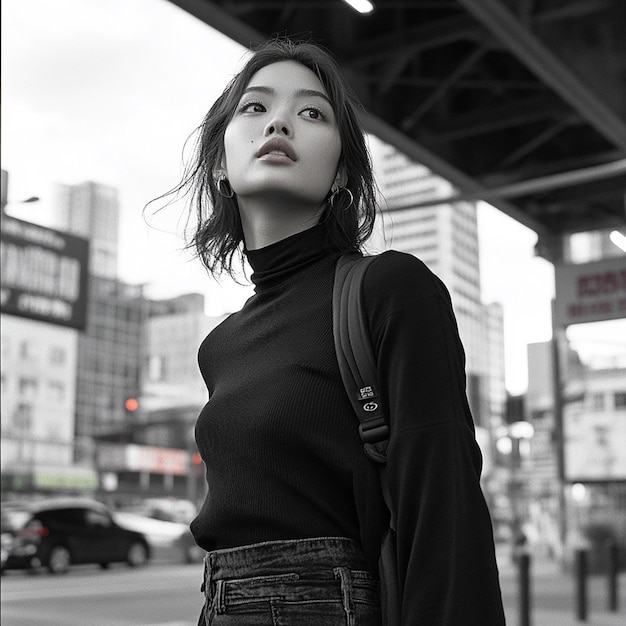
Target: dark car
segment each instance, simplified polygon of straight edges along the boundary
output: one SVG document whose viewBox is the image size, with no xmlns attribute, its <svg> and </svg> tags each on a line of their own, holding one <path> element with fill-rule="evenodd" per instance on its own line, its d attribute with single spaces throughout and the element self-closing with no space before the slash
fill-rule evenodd
<svg viewBox="0 0 626 626">
<path fill-rule="evenodd" d="M 150 546 L 142 533 L 124 528 L 117 524 L 106 506 L 96 501 L 84 499 L 52 499 L 39 501 L 3 503 L 1 513 L 1 570 L 16 569 L 35 569 L 46 567 L 51 573 L 58 574 L 65 573 L 72 564 L 98 564 L 103 568 L 114 562 L 125 562 L 132 567 L 143 566 L 150 559 Z"/>
</svg>

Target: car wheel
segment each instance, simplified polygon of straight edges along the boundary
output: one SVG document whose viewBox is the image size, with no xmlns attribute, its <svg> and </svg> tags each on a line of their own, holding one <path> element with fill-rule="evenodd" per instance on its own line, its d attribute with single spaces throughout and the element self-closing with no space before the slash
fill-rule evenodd
<svg viewBox="0 0 626 626">
<path fill-rule="evenodd" d="M 126 560 L 129 566 L 134 567 L 138 567 L 142 566 L 146 564 L 148 560 L 148 551 L 146 546 L 142 543 L 137 541 L 137 542 L 132 543 L 129 547 Z"/>
<path fill-rule="evenodd" d="M 50 573 L 55 574 L 63 574 L 67 572 L 71 563 L 71 556 L 69 550 L 63 546 L 54 546 L 50 552 L 48 559 L 47 567 Z"/>
<path fill-rule="evenodd" d="M 199 562 L 203 560 L 205 553 L 203 549 L 196 545 L 189 545 L 184 548 L 184 562 L 190 564 Z"/>
</svg>

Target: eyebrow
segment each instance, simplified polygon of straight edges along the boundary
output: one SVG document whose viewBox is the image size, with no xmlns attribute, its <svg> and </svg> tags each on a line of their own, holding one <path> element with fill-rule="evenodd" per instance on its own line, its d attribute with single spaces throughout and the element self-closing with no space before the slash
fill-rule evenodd
<svg viewBox="0 0 626 626">
<path fill-rule="evenodd" d="M 332 108 L 332 103 L 326 94 L 317 90 L 307 89 L 303 88 L 296 90 L 295 95 L 299 97 L 317 97 L 321 98 L 327 102 Z M 250 86 L 244 90 L 244 94 L 251 92 L 260 92 L 265 93 L 271 95 L 275 94 L 275 90 L 273 88 L 265 86 Z"/>
</svg>

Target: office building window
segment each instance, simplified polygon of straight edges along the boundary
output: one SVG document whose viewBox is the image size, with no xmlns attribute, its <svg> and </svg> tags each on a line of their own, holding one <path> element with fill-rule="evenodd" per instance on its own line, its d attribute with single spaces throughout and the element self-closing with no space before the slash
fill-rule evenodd
<svg viewBox="0 0 626 626">
<path fill-rule="evenodd" d="M 20 343 L 19 354 L 21 359 L 26 360 L 31 359 L 33 355 L 32 345 L 26 340 L 25 340 Z"/>
<path fill-rule="evenodd" d="M 5 335 L 2 335 L 0 344 L 1 348 L 1 354 L 3 359 L 9 359 L 11 352 L 11 341 L 9 337 Z"/>
<path fill-rule="evenodd" d="M 30 377 L 23 377 L 19 379 L 18 386 L 20 396 L 26 396 L 31 398 L 35 396 L 37 392 L 38 386 L 38 382 L 36 378 Z"/>
<path fill-rule="evenodd" d="M 605 407 L 605 398 L 603 393 L 592 393 L 589 397 L 588 402 L 590 410 L 595 411 L 603 411 Z"/>
<path fill-rule="evenodd" d="M 50 364 L 59 365 L 65 364 L 66 360 L 66 349 L 61 346 L 51 346 L 49 353 L 49 360 Z"/>
<path fill-rule="evenodd" d="M 33 408 L 31 404 L 21 403 L 17 405 L 13 419 L 14 426 L 21 431 L 26 432 L 31 431 L 33 420 Z"/>
<path fill-rule="evenodd" d="M 48 382 L 48 392 L 50 400 L 57 402 L 63 402 L 65 398 L 65 385 L 62 381 L 50 380 Z"/>
</svg>

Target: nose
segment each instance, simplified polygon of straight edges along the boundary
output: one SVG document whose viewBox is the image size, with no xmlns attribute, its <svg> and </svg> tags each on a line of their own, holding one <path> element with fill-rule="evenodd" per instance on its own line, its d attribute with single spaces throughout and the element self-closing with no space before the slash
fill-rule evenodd
<svg viewBox="0 0 626 626">
<path fill-rule="evenodd" d="M 265 136 L 269 136 L 275 134 L 282 134 L 286 136 L 291 136 L 291 131 L 289 125 L 285 121 L 279 117 L 275 117 L 273 120 L 268 123 L 265 129 Z"/>
</svg>

